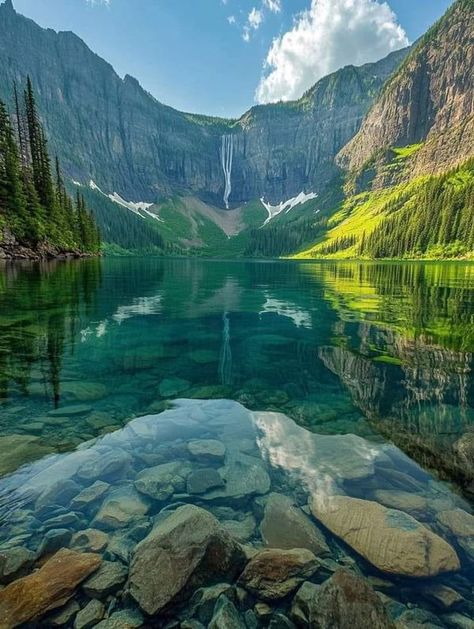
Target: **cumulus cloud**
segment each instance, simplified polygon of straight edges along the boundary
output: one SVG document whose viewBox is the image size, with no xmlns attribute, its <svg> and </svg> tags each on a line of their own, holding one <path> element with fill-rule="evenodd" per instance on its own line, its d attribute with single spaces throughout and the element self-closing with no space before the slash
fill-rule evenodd
<svg viewBox="0 0 474 629">
<path fill-rule="evenodd" d="M 101 5 L 106 6 L 110 6 L 111 2 L 111 0 L 86 0 L 87 4 L 88 4 L 91 6 L 96 6 Z"/>
<path fill-rule="evenodd" d="M 307 89 L 318 80 L 332 71 L 349 64 L 359 65 L 380 59 L 392 51 L 402 48 L 409 43 L 406 33 L 398 23 L 396 16 L 387 3 L 376 0 L 311 0 L 311 7 L 297 16 L 291 29 L 274 40 L 267 54 L 264 67 L 264 74 L 257 88 L 255 97 L 257 102 L 264 103 L 298 98 Z"/>
<path fill-rule="evenodd" d="M 228 23 L 232 25 L 236 23 L 236 19 L 234 15 L 231 15 L 227 17 L 227 19 Z"/>
</svg>

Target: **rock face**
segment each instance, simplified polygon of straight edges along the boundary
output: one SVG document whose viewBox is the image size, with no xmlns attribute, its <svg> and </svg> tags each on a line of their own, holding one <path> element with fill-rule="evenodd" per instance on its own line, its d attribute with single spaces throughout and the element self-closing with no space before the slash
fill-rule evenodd
<svg viewBox="0 0 474 629">
<path fill-rule="evenodd" d="M 446 541 L 429 530 L 408 514 L 394 509 L 389 509 L 374 502 L 342 496 L 334 496 L 316 499 L 314 496 L 311 503 L 312 514 L 331 531 L 374 565 L 382 571 L 393 574 L 414 577 L 431 577 L 441 573 L 459 570 L 460 564 L 456 552 Z"/>
<path fill-rule="evenodd" d="M 395 624 L 390 620 L 381 600 L 366 580 L 347 571 L 339 570 L 327 581 L 323 584 L 318 592 L 315 608 L 310 611 L 309 626 L 313 626 L 319 629 L 331 629 L 335 627 L 358 629 L 395 629 Z"/>
<path fill-rule="evenodd" d="M 314 554 L 305 549 L 282 550 L 276 549 L 268 549 L 258 553 L 250 560 L 240 578 L 240 582 L 245 588 L 258 597 L 268 600 L 275 600 L 283 598 L 293 591 L 307 578 L 312 576 L 317 570 L 319 565 Z"/>
<path fill-rule="evenodd" d="M 69 177 L 82 182 L 92 179 L 107 193 L 117 192 L 126 199 L 155 202 L 158 196 L 175 194 L 185 191 L 204 196 L 223 206 L 224 180 L 220 154 L 223 134 L 235 135 L 231 203 L 238 204 L 264 196 L 275 203 L 295 196 L 304 189 L 320 189 L 334 174 L 333 157 L 357 131 L 375 95 L 405 55 L 404 51 L 394 53 L 380 62 L 357 68 L 349 66 L 320 81 L 296 105 L 276 104 L 252 108 L 237 123 L 181 113 L 156 101 L 130 76 L 121 79 L 109 64 L 92 53 L 82 40 L 73 34 L 44 30 L 2 4 L 0 24 L 0 97 L 6 100 L 14 78 L 22 85 L 29 74 L 37 90 L 40 110 L 46 124 L 53 154 L 58 154 Z M 88 113 L 91 109 L 96 113 L 92 124 Z"/>
<path fill-rule="evenodd" d="M 245 560 L 242 549 L 229 535 L 214 516 L 199 507 L 190 505 L 181 507 L 157 525 L 151 532 L 136 548 L 133 554 L 130 571 L 129 585 L 130 593 L 144 611 L 151 615 L 156 614 L 175 598 L 205 584 L 232 579 L 241 571 Z"/>
<path fill-rule="evenodd" d="M 359 132 L 340 153 L 340 162 L 352 170 L 358 170 L 380 151 L 384 151 L 389 147 L 404 146 L 425 143 L 413 157 L 407 173 L 416 175 L 445 170 L 467 159 L 471 155 L 474 142 L 474 49 L 472 45 L 472 33 L 474 29 L 474 12 L 471 0 L 457 0 L 442 20 L 433 26 L 419 42 L 384 90 L 366 118 Z"/>
<path fill-rule="evenodd" d="M 271 494 L 265 505 L 264 517 L 260 526 L 261 535 L 266 545 L 270 547 L 283 549 L 304 548 L 311 551 L 317 556 L 327 554 L 329 550 L 323 535 L 305 514 L 297 507 L 293 503 L 290 498 L 281 494 Z"/>
<path fill-rule="evenodd" d="M 78 585 L 91 574 L 100 567 L 101 559 L 96 554 L 78 553 L 74 551 L 63 549 L 46 562 L 39 570 L 26 577 L 13 582 L 0 592 L 0 629 L 9 629 L 21 624 L 35 619 L 47 612 L 65 604 L 73 594 Z"/>
</svg>

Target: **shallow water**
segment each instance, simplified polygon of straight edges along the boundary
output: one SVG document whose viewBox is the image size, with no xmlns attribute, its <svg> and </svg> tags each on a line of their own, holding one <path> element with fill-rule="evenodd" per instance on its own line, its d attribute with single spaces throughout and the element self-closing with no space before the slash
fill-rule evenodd
<svg viewBox="0 0 474 629">
<path fill-rule="evenodd" d="M 310 498 L 340 495 L 380 502 L 411 514 L 453 545 L 462 560 L 461 573 L 436 578 L 460 591 L 468 602 L 460 608 L 464 615 L 472 616 L 472 572 L 474 532 L 462 540 L 440 524 L 440 513 L 457 509 L 470 513 L 474 488 L 473 434 L 474 264 L 317 263 L 128 259 L 33 265 L 8 265 L 0 270 L 0 448 L 2 547 L 24 544 L 36 552 L 55 518 L 72 532 L 96 525 L 100 502 L 93 509 L 76 506 L 70 517 L 70 495 L 62 503 L 53 487 L 58 478 L 72 479 L 79 491 L 99 479 L 109 485 L 103 501 L 113 492 L 134 493 L 138 475 L 159 464 L 179 460 L 185 467 L 182 484 L 159 497 L 139 496 L 147 507 L 138 517 L 144 533 L 161 511 L 183 501 L 212 508 L 223 521 L 229 520 L 254 546 L 261 544 L 255 500 L 270 491 L 286 494 L 302 508 Z M 225 490 L 217 487 L 199 495 L 189 493 L 185 478 L 202 466 L 189 455 L 186 444 L 198 438 L 212 438 L 225 444 L 226 457 L 210 466 L 230 473 Z M 433 610 L 423 592 L 424 584 L 396 580 L 389 589 L 392 598 Z M 326 529 L 333 561 L 356 561 L 365 575 L 378 572 Z M 232 480 L 231 459 L 245 469 L 247 459 L 261 471 L 248 476 L 245 490 Z M 230 400 L 217 402 L 180 402 L 177 409 L 165 412 L 173 399 Z M 122 532 L 137 528 L 136 520 L 124 524 Z M 157 428 L 174 423 L 164 437 Z M 97 467 L 95 460 L 110 460 L 110 466 Z M 109 549 L 110 558 L 124 559 Z"/>
</svg>

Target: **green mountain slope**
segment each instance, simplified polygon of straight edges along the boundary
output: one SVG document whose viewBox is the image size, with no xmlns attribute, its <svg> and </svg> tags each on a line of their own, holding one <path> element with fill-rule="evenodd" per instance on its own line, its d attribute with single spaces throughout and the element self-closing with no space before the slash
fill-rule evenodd
<svg viewBox="0 0 474 629">
<path fill-rule="evenodd" d="M 345 198 L 328 221 L 327 230 L 316 239 L 312 246 L 303 248 L 296 254 L 298 258 L 317 257 L 351 258 L 474 257 L 474 158 L 474 0 L 457 0 L 438 23 L 420 40 L 395 74 L 389 79 L 356 135 L 338 155 L 338 163 L 345 168 Z"/>
</svg>

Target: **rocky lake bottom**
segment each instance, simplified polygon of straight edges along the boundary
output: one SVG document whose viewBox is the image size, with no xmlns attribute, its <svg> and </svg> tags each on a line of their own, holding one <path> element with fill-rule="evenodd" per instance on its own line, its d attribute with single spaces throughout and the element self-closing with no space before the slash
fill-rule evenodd
<svg viewBox="0 0 474 629">
<path fill-rule="evenodd" d="M 315 627 L 319 629 L 385 627 L 401 629 L 474 628 L 474 385 L 472 377 L 474 338 L 474 267 L 467 265 L 406 265 L 235 263 L 192 261 L 89 261 L 52 265 L 11 265 L 4 268 L 0 299 L 0 629 L 15 627 L 162 627 L 192 629 Z"/>
</svg>

